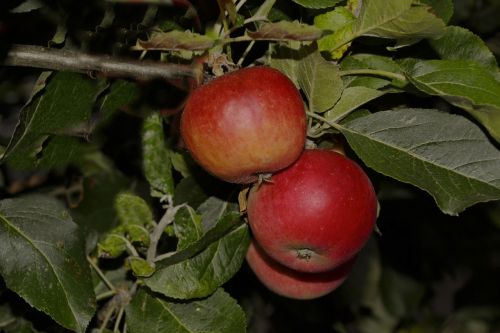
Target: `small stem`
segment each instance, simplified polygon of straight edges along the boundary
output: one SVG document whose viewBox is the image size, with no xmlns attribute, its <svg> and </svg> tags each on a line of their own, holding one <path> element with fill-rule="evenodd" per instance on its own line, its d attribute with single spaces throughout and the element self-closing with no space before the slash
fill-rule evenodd
<svg viewBox="0 0 500 333">
<path fill-rule="evenodd" d="M 323 117 L 315 113 L 311 112 L 306 112 L 307 115 L 311 117 L 321 121 L 325 123 L 338 130 L 340 130 L 340 126 L 338 124 L 334 123 Z"/>
<path fill-rule="evenodd" d="M 249 44 L 240 58 L 237 63 L 237 66 L 242 66 L 243 63 L 246 57 L 253 47 L 255 43 L 255 40 L 252 40 Z"/>
<path fill-rule="evenodd" d="M 99 333 L 103 333 L 106 328 L 109 321 L 114 311 L 112 310 L 114 309 L 109 309 L 106 313 L 105 317 L 102 324 L 99 329 L 98 331 Z"/>
<path fill-rule="evenodd" d="M 347 70 L 341 71 L 339 72 L 340 76 L 359 75 L 367 75 L 380 76 L 401 81 L 406 82 L 406 77 L 403 75 L 387 71 L 370 69 L 355 69 L 351 70 Z"/>
<path fill-rule="evenodd" d="M 117 317 L 115 321 L 114 330 L 113 328 L 113 333 L 119 333 L 119 329 L 120 323 L 122 319 L 124 313 L 125 307 L 123 306 L 121 306 L 118 313 Z"/>
<path fill-rule="evenodd" d="M 244 19 L 243 26 L 250 23 L 254 22 L 263 21 L 268 21 L 267 17 L 263 16 L 253 16 L 249 18 L 245 20 Z M 223 34 L 223 38 L 229 37 L 230 34 L 241 27 L 242 26 L 235 26 L 230 29 Z"/>
<path fill-rule="evenodd" d="M 116 295 L 116 291 L 112 290 L 111 290 L 104 292 L 96 296 L 96 301 L 100 301 L 102 300 L 113 296 Z"/>
<path fill-rule="evenodd" d="M 141 257 L 135 248 L 127 238 L 117 234 L 113 234 L 112 236 L 117 237 L 123 240 L 125 243 L 127 249 L 130 254 L 136 257 Z"/>
<path fill-rule="evenodd" d="M 247 35 L 242 35 L 244 36 L 240 36 L 232 38 L 226 38 L 221 40 L 221 43 L 224 44 L 235 42 L 244 42 L 251 41 L 255 40 L 253 39 Z"/>
<path fill-rule="evenodd" d="M 173 252 L 168 252 L 155 257 L 154 260 L 154 262 L 157 262 L 167 258 L 170 257 L 176 253 L 176 251 L 171 251 Z"/>
<path fill-rule="evenodd" d="M 241 8 L 244 4 L 245 4 L 247 0 L 242 0 L 235 6 L 237 13 Z"/>
<path fill-rule="evenodd" d="M 104 274 L 92 259 L 87 254 L 87 260 L 107 287 L 112 291 L 116 293 L 116 289 L 113 285 L 106 277 Z"/>
<path fill-rule="evenodd" d="M 147 251 L 147 255 L 146 259 L 149 263 L 153 263 L 156 256 L 157 248 L 160 239 L 165 229 L 168 225 L 174 221 L 177 211 L 181 208 L 186 206 L 186 204 L 179 205 L 174 207 L 172 202 L 169 199 L 166 212 L 164 214 L 158 224 L 153 231 L 150 238 L 150 245 Z"/>
</svg>

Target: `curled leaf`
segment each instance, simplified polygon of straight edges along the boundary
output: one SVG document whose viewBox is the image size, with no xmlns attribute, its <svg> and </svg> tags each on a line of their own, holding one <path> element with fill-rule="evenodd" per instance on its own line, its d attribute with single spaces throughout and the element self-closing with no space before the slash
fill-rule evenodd
<svg viewBox="0 0 500 333">
<path fill-rule="evenodd" d="M 289 22 L 291 21 L 281 21 L 273 23 L 263 23 L 257 31 L 250 31 L 246 33 L 253 39 L 270 40 L 288 40 L 311 41 L 316 40 L 322 37 L 323 31 L 316 27 L 309 25 L 300 23 L 297 21 Z"/>
<path fill-rule="evenodd" d="M 145 41 L 138 39 L 136 45 L 131 49 L 136 50 L 162 50 L 166 51 L 179 50 L 188 50 L 195 51 L 206 50 L 212 47 L 215 43 L 215 39 L 202 35 L 188 31 L 181 31 L 175 30 L 167 32 L 154 32 L 149 39 Z"/>
</svg>

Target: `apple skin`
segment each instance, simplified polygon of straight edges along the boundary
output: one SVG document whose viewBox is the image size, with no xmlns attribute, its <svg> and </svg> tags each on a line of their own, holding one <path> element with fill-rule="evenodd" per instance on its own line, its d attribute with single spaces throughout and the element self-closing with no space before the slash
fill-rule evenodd
<svg viewBox="0 0 500 333">
<path fill-rule="evenodd" d="M 377 202 L 376 195 L 370 180 L 360 166 L 340 153 L 334 151 L 313 149 L 304 151 L 300 158 L 290 167 L 273 175 L 269 182 L 265 182 L 258 186 L 254 186 L 250 192 L 247 205 L 248 220 L 254 237 L 266 253 L 275 260 L 290 268 L 305 272 L 320 272 L 330 270 L 344 263 L 355 256 L 368 240 L 374 228 L 377 212 Z"/>
<path fill-rule="evenodd" d="M 259 280 L 269 289 L 275 293 L 290 298 L 304 300 L 317 298 L 325 295 L 331 292 L 341 285 L 347 277 L 351 270 L 355 259 L 349 261 L 331 271 L 315 273 L 311 273 L 296 271 L 282 265 L 270 258 L 258 245 L 254 240 L 249 247 L 246 257 L 247 262 Z"/>
<path fill-rule="evenodd" d="M 304 148 L 306 133 L 306 117 L 302 99 L 294 84 L 281 72 L 265 66 L 259 66 L 243 69 L 221 76 L 194 90 L 188 99 L 181 117 L 181 133 L 183 141 L 193 157 L 203 168 L 220 179 L 234 183 L 250 183 L 259 179 L 259 174 L 271 173 L 289 166 L 298 158 Z"/>
</svg>

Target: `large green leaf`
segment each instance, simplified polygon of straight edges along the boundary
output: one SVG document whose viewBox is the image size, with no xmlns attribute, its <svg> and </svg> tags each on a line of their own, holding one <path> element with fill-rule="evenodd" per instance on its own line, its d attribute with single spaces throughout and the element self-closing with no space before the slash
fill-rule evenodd
<svg viewBox="0 0 500 333">
<path fill-rule="evenodd" d="M 439 54 L 440 58 L 447 60 L 469 60 L 474 61 L 491 71 L 498 72 L 498 68 L 495 56 L 487 46 L 482 39 L 470 31 L 464 28 L 456 26 L 450 26 L 445 29 L 445 34 L 440 38 L 429 41 L 434 50 Z"/>
<path fill-rule="evenodd" d="M 157 197 L 161 197 L 168 194 L 171 195 L 174 193 L 174 188 L 172 172 L 172 166 L 169 154 L 164 137 L 163 126 L 163 118 L 157 113 L 153 113 L 144 120 L 142 137 L 143 157 L 143 165 L 146 178 L 149 182 L 151 187 L 151 195 Z"/>
<path fill-rule="evenodd" d="M 77 226 L 71 219 L 68 213 L 59 202 L 52 198 L 41 196 L 31 196 L 14 199 L 8 199 L 0 201 L 0 266 L 0 272 L 6 283 L 8 288 L 16 292 L 35 308 L 48 314 L 60 325 L 77 332 L 84 332 L 95 311 L 95 298 L 92 285 L 90 271 L 85 258 L 84 240 Z"/>
<path fill-rule="evenodd" d="M 188 299 L 205 297 L 211 294 L 219 287 L 230 279 L 240 268 L 244 260 L 248 246 L 250 241 L 250 237 L 247 225 L 243 224 L 216 241 L 212 243 L 200 253 L 188 259 L 158 270 L 150 277 L 145 280 L 145 284 L 154 291 L 173 298 L 180 299 Z"/>
<path fill-rule="evenodd" d="M 412 0 L 364 0 L 363 4 L 358 18 L 335 31 L 334 35 L 331 39 L 330 49 L 334 50 L 360 36 L 371 36 L 395 39 L 402 45 L 406 45 L 424 38 L 430 38 L 439 37 L 443 32 L 445 26 L 443 21 L 431 13 L 428 6 L 412 6 Z"/>
<path fill-rule="evenodd" d="M 407 74 L 408 79 L 420 90 L 430 95 L 440 96 L 452 104 L 465 110 L 481 122 L 495 139 L 500 142 L 500 82 L 495 79 L 491 72 L 474 62 L 458 60 L 429 60 L 427 61 L 417 61 Z"/>
<path fill-rule="evenodd" d="M 18 124 L 5 153 L 4 158 L 15 167 L 28 169 L 37 166 L 51 167 L 55 165 L 64 165 L 82 156 L 82 150 L 84 145 L 81 141 L 91 133 L 91 116 L 92 108 L 98 95 L 105 89 L 105 81 L 92 80 L 80 74 L 58 72 L 51 76 L 45 86 L 35 87 L 36 92 L 33 98 L 22 110 Z"/>
<path fill-rule="evenodd" d="M 343 89 L 343 84 L 339 74 L 338 67 L 334 64 L 327 61 L 322 57 L 320 53 L 316 51 L 307 55 L 299 61 L 298 76 L 298 81 L 299 85 L 307 97 L 309 109 L 310 111 L 319 113 L 324 112 L 331 108 L 339 99 Z"/>
<path fill-rule="evenodd" d="M 432 195 L 443 212 L 455 215 L 475 203 L 500 199 L 500 151 L 493 146 L 483 132 L 473 123 L 463 117 L 434 110 L 422 109 L 404 109 L 396 111 L 382 111 L 351 121 L 339 126 L 351 146 L 368 166 L 383 174 L 404 182 L 412 184 L 426 191 Z"/>
<path fill-rule="evenodd" d="M 246 325 L 245 314 L 233 298 L 221 289 L 219 289 L 208 298 L 196 300 L 188 302 L 177 302 L 170 300 L 166 300 L 152 295 L 144 289 L 140 289 L 126 309 L 127 331 L 133 333 L 244 333 Z"/>
</svg>

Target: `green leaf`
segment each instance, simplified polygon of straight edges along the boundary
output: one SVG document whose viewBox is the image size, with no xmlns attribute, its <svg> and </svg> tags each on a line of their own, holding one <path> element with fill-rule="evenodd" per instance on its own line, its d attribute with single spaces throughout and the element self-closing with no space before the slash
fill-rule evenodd
<svg viewBox="0 0 500 333">
<path fill-rule="evenodd" d="M 38 0 L 26 0 L 20 4 L 16 7 L 10 10 L 11 13 L 25 13 L 33 11 L 44 7 L 45 5 L 42 1 Z"/>
<path fill-rule="evenodd" d="M 156 197 L 162 197 L 165 195 L 172 195 L 174 192 L 174 188 L 172 172 L 172 165 L 170 159 L 170 153 L 166 146 L 163 129 L 163 119 L 158 113 L 153 113 L 144 120 L 142 136 L 143 158 L 143 166 L 145 175 L 151 187 L 151 196 Z"/>
<path fill-rule="evenodd" d="M 354 21 L 356 18 L 350 10 L 344 7 L 337 7 L 332 11 L 318 15 L 314 19 L 314 25 L 323 30 L 330 30 L 334 32 L 341 29 Z M 320 39 L 318 42 L 318 49 L 321 51 L 328 51 L 334 59 L 340 59 L 348 47 L 341 48 L 340 51 L 337 47 L 337 40 L 339 36 L 336 34 L 328 34 Z"/>
<path fill-rule="evenodd" d="M 395 19 L 380 25 L 364 32 L 363 35 L 368 36 L 374 36 L 384 38 L 396 39 L 401 46 L 405 46 L 425 38 L 433 38 L 438 37 L 444 33 L 445 23 L 430 12 L 428 6 L 420 6 L 418 7 L 411 7 Z"/>
<path fill-rule="evenodd" d="M 155 267 L 149 262 L 143 258 L 131 256 L 127 258 L 128 264 L 129 264 L 131 269 L 135 276 L 142 277 L 147 277 L 152 275 L 155 271 Z"/>
<path fill-rule="evenodd" d="M 307 41 L 317 40 L 322 37 L 323 31 L 313 26 L 301 23 L 297 21 L 289 22 L 291 21 L 278 21 L 280 22 L 264 23 L 259 27 L 257 31 L 247 31 L 248 36 L 256 40 L 271 40 L 282 41 L 286 40 Z"/>
<path fill-rule="evenodd" d="M 228 213 L 219 219 L 216 224 L 210 229 L 198 240 L 189 244 L 185 249 L 180 249 L 168 257 L 156 262 L 157 268 L 164 268 L 188 259 L 198 254 L 205 249 L 211 244 L 219 240 L 242 223 L 238 212 L 233 211 Z"/>
<path fill-rule="evenodd" d="M 216 225 L 225 214 L 229 213 L 238 212 L 237 205 L 228 201 L 227 201 L 214 196 L 210 197 L 198 207 L 197 211 L 201 214 L 202 218 L 202 226 L 205 231 L 209 230 Z"/>
<path fill-rule="evenodd" d="M 170 154 L 170 158 L 172 163 L 172 167 L 181 174 L 183 178 L 185 178 L 191 176 L 191 169 L 193 166 L 193 162 L 188 153 L 184 152 L 180 152 L 172 151 Z"/>
<path fill-rule="evenodd" d="M 125 253 L 127 248 L 126 244 L 127 240 L 124 236 L 124 231 L 122 227 L 118 227 L 106 236 L 102 241 L 98 243 L 98 256 L 101 258 L 116 258 Z"/>
<path fill-rule="evenodd" d="M 397 39 L 401 45 L 407 45 L 423 38 L 434 38 L 441 35 L 445 26 L 443 21 L 432 14 L 427 6 L 412 6 L 412 0 L 365 0 L 362 7 L 358 18 L 335 31 L 332 40 L 337 41 L 329 46 L 332 51 L 360 36 L 372 36 L 386 38 Z"/>
<path fill-rule="evenodd" d="M 495 79 L 491 72 L 473 62 L 456 60 L 430 60 L 428 61 L 417 61 L 413 67 L 408 71 L 407 76 L 411 83 L 424 92 L 430 95 L 440 96 L 452 104 L 465 110 L 482 123 L 493 137 L 500 142 L 500 82 Z"/>
<path fill-rule="evenodd" d="M 83 200 L 75 207 L 70 211 L 75 221 L 86 230 L 91 231 L 96 231 L 100 233 L 110 230 L 116 222 L 116 213 L 114 206 L 115 196 L 122 191 L 129 189 L 130 183 L 128 179 L 115 168 L 111 165 L 106 165 L 105 168 L 109 167 L 109 170 L 99 170 L 94 174 L 89 175 L 84 179 L 83 188 Z M 101 163 L 99 160 L 97 163 Z"/>
<path fill-rule="evenodd" d="M 37 166 L 51 167 L 55 165 L 65 165 L 73 160 L 83 156 L 82 151 L 85 144 L 81 142 L 81 138 L 86 138 L 91 132 L 90 120 L 92 108 L 96 98 L 105 87 L 104 81 L 96 81 L 79 74 L 59 72 L 51 76 L 45 86 L 41 84 L 34 87 L 35 95 L 30 102 L 21 111 L 20 119 L 3 158 L 16 168 L 28 169 Z"/>
<path fill-rule="evenodd" d="M 326 8 L 335 6 L 335 5 L 341 1 L 342 0 L 292 0 L 296 3 L 302 6 L 307 8 L 318 9 Z"/>
<path fill-rule="evenodd" d="M 195 177 L 191 176 L 181 180 L 177 185 L 175 189 L 174 198 L 174 205 L 180 205 L 185 203 L 192 207 L 196 208 L 206 200 L 207 200 L 209 196 L 206 191 L 204 187 L 202 187 Z"/>
<path fill-rule="evenodd" d="M 299 71 L 299 61 L 307 54 L 302 50 L 305 48 L 295 45 L 299 42 L 289 42 L 293 45 L 273 45 L 273 50 L 269 64 L 272 67 L 277 69 L 284 74 L 291 80 L 292 80 L 297 88 L 300 88 L 298 83 Z"/>
<path fill-rule="evenodd" d="M 456 26 L 450 26 L 445 29 L 445 33 L 441 38 L 435 39 L 429 41 L 434 50 L 437 52 L 441 59 L 450 60 L 469 60 L 474 61 L 489 70 L 494 72 L 498 72 L 498 68 L 495 56 L 493 54 L 486 45 L 482 39 L 470 31 L 464 28 Z"/>
<path fill-rule="evenodd" d="M 321 56 L 319 52 L 312 52 L 299 61 L 298 76 L 298 81 L 299 85 L 307 97 L 309 109 L 312 112 L 319 113 L 324 112 L 331 108 L 339 99 L 343 89 L 343 85 L 337 65 L 327 61 Z"/>
<path fill-rule="evenodd" d="M 208 36 L 195 33 L 188 31 L 182 31 L 175 30 L 167 32 L 155 32 L 150 36 L 148 40 L 137 40 L 136 45 L 132 48 L 135 50 L 162 50 L 166 51 L 179 50 L 188 50 L 193 51 L 210 49 L 215 44 L 216 40 Z"/>
<path fill-rule="evenodd" d="M 138 99 L 140 94 L 139 89 L 136 83 L 131 82 L 124 80 L 116 80 L 111 86 L 108 92 L 103 96 L 98 110 L 99 110 L 98 116 L 101 124 L 105 124 L 117 111 L 122 110 L 129 106 Z"/>
<path fill-rule="evenodd" d="M 12 199 L 0 200 L 0 267 L 0 272 L 5 281 L 8 288 L 14 291 L 26 300 L 30 305 L 52 317 L 57 323 L 66 328 L 78 332 L 84 332 L 94 314 L 96 306 L 90 272 L 85 256 L 84 240 L 77 226 L 71 219 L 68 213 L 59 202 L 49 197 L 35 196 Z"/>
<path fill-rule="evenodd" d="M 355 110 L 359 107 L 368 102 L 385 94 L 385 92 L 365 87 L 360 86 L 358 87 L 349 87 L 344 90 L 341 97 L 332 109 L 325 113 L 324 117 L 332 122 L 336 122 L 342 119 L 346 116 L 351 112 Z"/>
<path fill-rule="evenodd" d="M 424 4 L 430 6 L 435 14 L 439 17 L 446 23 L 448 23 L 453 15 L 454 8 L 453 7 L 453 1 L 451 0 L 414 0 L 413 3 L 416 4 Z"/>
<path fill-rule="evenodd" d="M 160 298 L 152 295 L 144 289 L 140 289 L 126 309 L 127 331 L 131 333 L 142 333 L 146 332 L 157 333 L 244 333 L 246 326 L 245 314 L 233 298 L 232 298 L 220 288 L 208 298 L 187 302 L 177 302 Z"/>
<path fill-rule="evenodd" d="M 180 299 L 188 299 L 205 297 L 211 294 L 219 287 L 229 280 L 240 268 L 244 260 L 250 240 L 249 230 L 246 223 L 238 227 L 210 245 L 200 253 L 189 259 L 157 270 L 153 275 L 145 280 L 145 284 L 154 291 L 173 298 Z M 228 219 L 233 219 L 234 215 L 229 215 Z"/>
<path fill-rule="evenodd" d="M 142 226 L 152 224 L 154 219 L 150 208 L 146 202 L 140 197 L 136 195 L 128 193 L 121 193 L 116 197 L 115 202 L 115 208 L 119 219 L 121 224 L 125 226 L 134 225 L 138 225 Z"/>
<path fill-rule="evenodd" d="M 477 126 L 463 117 L 429 109 L 402 109 L 395 111 L 387 111 L 379 112 L 360 118 L 339 126 L 352 148 L 368 166 L 383 174 L 403 182 L 412 184 L 426 191 L 433 196 L 440 209 L 447 214 L 455 215 L 476 203 L 500 199 L 500 153 Z"/>
<path fill-rule="evenodd" d="M 203 235 L 202 219 L 200 215 L 195 212 L 193 208 L 188 206 L 186 207 L 180 208 L 175 217 L 174 225 L 174 230 L 175 234 L 178 239 L 177 250 L 183 250 L 196 241 L 200 239 Z"/>
</svg>

